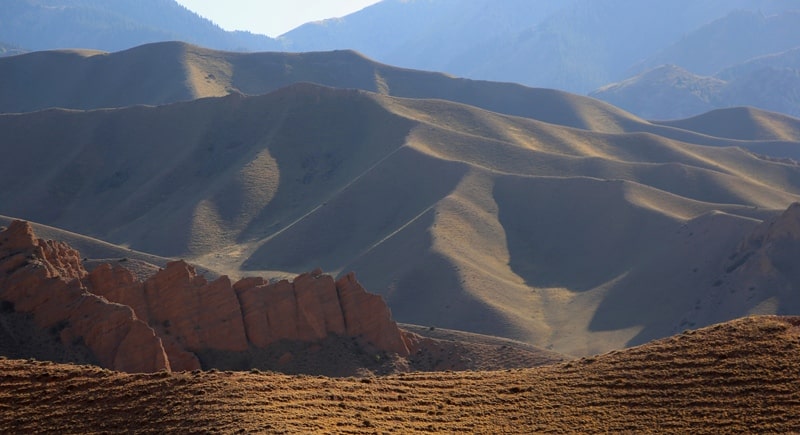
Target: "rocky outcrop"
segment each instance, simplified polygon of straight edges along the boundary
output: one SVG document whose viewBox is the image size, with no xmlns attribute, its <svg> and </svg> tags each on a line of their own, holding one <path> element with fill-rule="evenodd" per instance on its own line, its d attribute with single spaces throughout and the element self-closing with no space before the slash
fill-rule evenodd
<svg viewBox="0 0 800 435">
<path fill-rule="evenodd" d="M 132 372 L 148 372 L 171 369 L 160 339 L 152 328 L 137 318 L 129 306 L 111 303 L 103 298 L 89 292 L 84 283 L 87 273 L 81 264 L 78 252 L 61 243 L 36 239 L 31 228 L 27 223 L 15 221 L 0 236 L 0 299 L 12 303 L 16 311 L 32 313 L 38 327 L 60 329 L 60 339 L 66 344 L 80 340 L 91 350 L 101 365 L 117 370 Z"/>
<path fill-rule="evenodd" d="M 320 340 L 332 334 L 342 336 L 357 337 L 366 343 L 379 349 L 405 356 L 410 354 L 409 346 L 404 338 L 405 334 L 391 318 L 390 310 L 380 296 L 367 293 L 351 273 L 336 281 L 318 269 L 297 277 L 291 282 L 284 280 L 274 283 L 267 283 L 262 279 L 246 278 L 233 285 L 240 300 L 248 338 L 255 346 L 264 347 L 281 340 L 293 340 L 312 341 Z"/>
<path fill-rule="evenodd" d="M 782 213 L 761 223 L 746 237 L 740 243 L 734 252 L 725 259 L 719 274 L 709 283 L 710 289 L 702 299 L 698 299 L 686 318 L 686 322 L 703 325 L 752 314 L 779 314 L 796 313 L 800 308 L 800 203 L 794 203 Z"/>
<path fill-rule="evenodd" d="M 409 355 L 410 342 L 404 334 L 400 334 L 397 325 L 392 321 L 389 309 L 380 296 L 368 293 L 355 278 L 352 272 L 337 280 L 336 285 L 340 300 L 346 328 L 346 334 L 350 336 L 360 336 L 377 347 L 404 355 Z"/>
<path fill-rule="evenodd" d="M 193 370 L 202 367 L 195 353 L 207 350 L 242 352 L 254 347 L 263 348 L 282 340 L 311 342 L 320 341 L 331 335 L 353 337 L 371 347 L 405 356 L 410 355 L 413 340 L 392 321 L 389 309 L 380 296 L 368 294 L 351 273 L 336 281 L 319 270 L 300 275 L 291 282 L 286 280 L 271 283 L 262 278 L 245 278 L 233 284 L 226 275 L 210 283 L 198 275 L 193 267 L 183 261 L 171 262 L 145 281 L 141 281 L 119 264 L 102 264 L 89 273 L 83 268 L 79 253 L 63 243 L 37 240 L 29 224 L 16 221 L 0 235 L 0 299 L 13 303 L 16 310 L 32 313 L 41 327 L 62 325 L 61 338 L 64 343 L 82 339 L 104 366 L 122 371 Z"/>
<path fill-rule="evenodd" d="M 767 276 L 775 279 L 782 278 L 794 281 L 796 285 L 800 285 L 800 275 L 800 233 L 800 203 L 793 203 L 783 213 L 759 225 L 746 239 L 742 241 L 734 254 L 730 257 L 726 272 L 731 273 L 736 272 L 742 274 Z"/>
</svg>

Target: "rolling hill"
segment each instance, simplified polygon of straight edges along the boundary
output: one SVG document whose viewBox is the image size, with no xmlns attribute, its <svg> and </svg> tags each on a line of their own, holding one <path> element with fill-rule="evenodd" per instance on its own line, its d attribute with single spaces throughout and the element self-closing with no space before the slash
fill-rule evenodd
<svg viewBox="0 0 800 435">
<path fill-rule="evenodd" d="M 0 116 L 0 146 L 7 151 L 0 165 L 0 213 L 46 224 L 157 255 L 186 258 L 222 273 L 292 276 L 319 266 L 335 275 L 354 270 L 367 288 L 384 296 L 398 321 L 510 337 L 568 354 L 584 355 L 635 344 L 707 323 L 702 316 L 686 316 L 725 270 L 727 257 L 758 224 L 800 198 L 800 166 L 759 157 L 743 149 L 749 146 L 797 146 L 796 132 L 764 113 L 753 133 L 734 140 L 646 122 L 597 101 L 555 91 L 531 90 L 531 95 L 548 96 L 531 102 L 529 111 L 545 113 L 552 123 L 504 115 L 444 100 L 396 98 L 364 91 L 297 84 L 260 96 L 231 95 L 155 107 L 140 106 L 89 111 L 53 110 Z M 737 305 L 738 314 L 797 311 L 792 302 L 764 307 L 756 296 Z"/>
<path fill-rule="evenodd" d="M 111 108 L 139 104 L 152 105 L 232 94 L 261 95 L 295 83 L 311 82 L 331 87 L 357 89 L 403 98 L 441 99 L 461 103 L 504 114 L 532 118 L 548 123 L 607 133 L 634 132 L 651 133 L 681 141 L 715 146 L 732 144 L 729 140 L 725 141 L 647 122 L 604 102 L 594 99 L 550 89 L 530 88 L 521 85 L 456 78 L 442 74 L 398 68 L 378 63 L 352 51 L 305 53 L 235 53 L 211 50 L 176 42 L 146 45 L 122 52 L 61 51 L 41 52 L 0 60 L 0 72 L 8 79 L 0 83 L 0 112 L 27 112 L 53 107 L 77 109 Z M 770 143 L 759 144 L 759 152 L 777 157 L 789 157 L 785 144 Z M 754 147 L 755 143 L 739 142 L 739 147 Z"/>
<path fill-rule="evenodd" d="M 796 431 L 800 394 L 796 362 L 800 354 L 797 317 L 752 317 L 693 331 L 635 348 L 540 368 L 490 372 L 448 372 L 399 374 L 394 376 L 338 379 L 256 372 L 189 372 L 128 375 L 92 367 L 23 360 L 0 360 L 0 405 L 0 428 L 5 432 L 53 431 L 71 433 L 128 431 L 133 425 L 140 432 L 188 432 L 213 430 L 224 432 L 281 432 L 414 433 L 447 432 L 494 433 L 616 432 L 712 434 L 734 432 L 783 433 Z"/>
<path fill-rule="evenodd" d="M 166 42 L 146 45 L 115 53 L 80 50 L 37 52 L 0 60 L 0 72 L 6 79 L 0 85 L 0 112 L 28 112 L 54 107 L 74 109 L 112 108 L 138 104 L 155 105 L 230 94 L 261 95 L 297 82 L 311 82 L 331 87 L 360 89 L 398 97 L 443 99 L 467 104 L 502 113 L 528 117 L 581 128 L 595 128 L 602 118 L 626 118 L 630 115 L 598 101 L 549 89 L 530 88 L 516 84 L 480 81 L 457 78 L 443 74 L 399 68 L 379 63 L 352 51 L 297 53 L 237 53 L 213 50 L 178 42 Z"/>
</svg>

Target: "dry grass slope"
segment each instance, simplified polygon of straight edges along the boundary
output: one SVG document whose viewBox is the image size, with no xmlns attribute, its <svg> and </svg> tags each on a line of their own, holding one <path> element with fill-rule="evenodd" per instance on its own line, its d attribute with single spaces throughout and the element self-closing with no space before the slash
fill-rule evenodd
<svg viewBox="0 0 800 435">
<path fill-rule="evenodd" d="M 350 89 L 336 89 L 299 83 L 259 97 L 232 95 L 164 106 L 78 112 L 58 110 L 0 116 L 0 146 L 7 151 L 0 163 L 0 213 L 37 221 L 162 256 L 179 256 L 229 275 L 293 276 L 319 266 L 333 274 L 355 270 L 367 288 L 385 297 L 398 321 L 515 338 L 565 354 L 586 355 L 644 342 L 709 322 L 702 315 L 685 318 L 712 287 L 728 256 L 755 225 L 800 198 L 800 166 L 758 157 L 741 148 L 765 143 L 759 140 L 724 139 L 668 126 L 645 123 L 574 96 L 538 90 L 542 97 L 531 105 L 546 113 L 550 100 L 564 103 L 549 114 L 558 124 L 500 114 L 449 101 L 399 98 Z M 794 313 L 799 308 L 788 302 L 771 313 Z M 754 306 L 743 303 L 736 316 L 751 314 Z"/>
<path fill-rule="evenodd" d="M 381 377 L 340 379 L 245 372 L 194 372 L 129 375 L 88 367 L 19 360 L 0 360 L 0 430 L 7 433 L 55 432 L 82 433 L 130 431 L 143 433 L 188 432 L 223 433 L 243 432 L 292 433 L 428 433 L 432 432 L 501 433 L 627 432 L 642 433 L 784 433 L 800 430 L 800 373 L 795 366 L 800 354 L 800 319 L 756 316 L 706 328 L 631 349 L 546 367 L 495 372 L 455 372 L 417 373 Z"/>
</svg>

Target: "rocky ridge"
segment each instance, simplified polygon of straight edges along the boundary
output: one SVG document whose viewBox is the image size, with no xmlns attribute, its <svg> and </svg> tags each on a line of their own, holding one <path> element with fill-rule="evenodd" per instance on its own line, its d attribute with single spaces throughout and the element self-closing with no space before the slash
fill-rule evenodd
<svg viewBox="0 0 800 435">
<path fill-rule="evenodd" d="M 184 261 L 171 262 L 148 279 L 141 281 L 119 264 L 103 264 L 89 272 L 83 267 L 79 253 L 64 243 L 37 239 L 27 222 L 15 221 L 4 231 L 0 232 L 0 299 L 14 305 L 15 311 L 32 313 L 38 326 L 43 328 L 58 327 L 61 341 L 66 344 L 80 340 L 90 349 L 102 366 L 120 371 L 137 372 L 196 370 L 202 367 L 196 353 L 205 350 L 240 352 L 253 347 L 263 348 L 282 340 L 314 342 L 332 335 L 355 338 L 366 345 L 402 356 L 410 356 L 417 341 L 413 334 L 400 330 L 380 296 L 368 294 L 351 273 L 336 280 L 318 270 L 298 276 L 293 281 L 283 280 L 272 283 L 262 278 L 245 278 L 233 284 L 226 275 L 209 282 Z"/>
<path fill-rule="evenodd" d="M 781 214 L 763 222 L 753 229 L 751 233 L 741 241 L 733 253 L 725 260 L 719 273 L 709 285 L 713 288 L 704 299 L 699 299 L 690 319 L 694 316 L 705 316 L 704 322 L 716 322 L 747 315 L 777 313 L 782 316 L 796 312 L 796 307 L 800 305 L 800 270 L 796 269 L 797 261 L 800 256 L 800 203 L 793 203 Z"/>
<path fill-rule="evenodd" d="M 800 289 L 800 275 L 795 267 L 797 254 L 800 254 L 800 203 L 794 203 L 781 214 L 760 224 L 746 239 L 741 242 L 735 253 L 731 255 L 726 272 L 744 277 L 752 277 L 747 281 L 760 280 L 768 280 L 777 284 L 782 287 Z"/>
</svg>

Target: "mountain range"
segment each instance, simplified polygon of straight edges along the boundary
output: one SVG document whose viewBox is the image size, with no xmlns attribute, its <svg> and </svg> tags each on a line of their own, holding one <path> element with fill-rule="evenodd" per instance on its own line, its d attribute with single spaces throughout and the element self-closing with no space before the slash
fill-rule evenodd
<svg viewBox="0 0 800 435">
<path fill-rule="evenodd" d="M 557 91 L 463 79 L 379 65 L 351 52 L 292 54 L 231 54 L 168 42 L 119 53 L 51 52 L 4 58 L 0 66 L 19 71 L 15 63 L 52 65 L 37 72 L 62 71 L 66 77 L 49 88 L 17 86 L 5 88 L 18 95 L 1 99 L 33 110 L 57 104 L 56 96 L 86 110 L 55 109 L 0 115 L 0 147 L 7 151 L 0 167 L 0 214 L 20 217 L 163 257 L 180 257 L 233 277 L 252 274 L 289 278 L 319 267 L 338 276 L 354 269 L 366 288 L 385 297 L 398 321 L 510 337 L 569 354 L 583 355 L 639 343 L 681 330 L 750 313 L 784 313 L 796 310 L 792 297 L 773 304 L 771 289 L 758 286 L 723 316 L 714 297 L 730 265 L 727 259 L 758 225 L 800 199 L 800 167 L 796 162 L 800 120 L 754 109 L 713 111 L 704 118 L 653 124 L 597 100 Z M 90 83 L 68 79 L 99 70 Z M 110 107 L 136 103 L 152 104 L 186 100 L 159 106 Z M 127 91 L 127 83 L 150 84 L 146 87 Z M 128 68 L 135 60 L 144 76 Z M 327 82 L 335 88 L 297 81 Z M 110 71 L 130 71 L 128 78 Z"/>
<path fill-rule="evenodd" d="M 455 0 L 386 0 L 344 17 L 305 24 L 275 39 L 243 32 L 226 32 L 171 0 L 150 0 L 139 2 L 12 0 L 6 7 L 6 20 L 0 28 L 0 40 L 28 50 L 62 48 L 117 51 L 152 42 L 178 40 L 216 49 L 243 51 L 307 51 L 354 50 L 383 63 L 473 78 L 557 89 L 583 94 L 595 91 L 594 96 L 618 104 L 643 118 L 673 119 L 700 114 L 705 109 L 746 105 L 796 115 L 797 97 L 779 92 L 784 87 L 796 88 L 797 68 L 740 77 L 717 97 L 717 83 L 694 79 L 691 88 L 702 88 L 685 95 L 686 81 L 668 82 L 645 72 L 669 63 L 703 78 L 762 56 L 776 55 L 799 46 L 798 7 L 792 0 L 679 1 L 661 5 L 630 0 L 617 1 L 573 0 L 561 2 L 511 0 L 500 3 L 483 0 L 466 2 Z M 650 83 L 646 86 L 626 86 L 627 96 L 597 90 L 627 79 Z M 659 112 L 647 107 L 646 101 L 661 108 Z"/>
<path fill-rule="evenodd" d="M 272 50 L 280 48 L 272 38 L 247 32 L 227 32 L 209 20 L 201 17 L 172 0 L 107 1 L 103 0 L 8 0 L 3 3 L 3 13 L 0 17 L 0 41 L 31 51 L 58 49 L 90 49 L 112 51 L 123 50 L 147 43 L 174 40 L 181 40 L 215 48 L 231 50 Z"/>
<path fill-rule="evenodd" d="M 170 0 L 125 1 L 71 0 L 10 0 L 0 25 L 0 84 L 0 433 L 171 432 L 590 432 L 788 433 L 797 428 L 800 288 L 800 120 L 796 116 L 797 55 L 794 1 L 742 0 L 662 3 L 627 0 L 518 1 L 386 0 L 344 18 L 308 24 L 275 39 L 222 30 Z M 505 75 L 518 82 L 537 81 L 583 93 L 602 83 L 622 79 L 587 96 L 560 90 L 478 79 Z M 461 70 L 473 78 L 407 68 L 419 61 L 439 71 Z M 36 44 L 71 48 L 24 52 Z M 264 51 L 315 46 L 318 52 Z M 703 47 L 707 55 L 688 55 L 692 47 Z M 386 55 L 406 67 L 382 63 Z"/>
<path fill-rule="evenodd" d="M 796 25 L 800 20 L 800 11 L 788 11 L 768 17 L 754 12 L 737 11 L 700 29 L 636 67 L 650 69 L 623 81 L 607 85 L 590 93 L 590 96 L 601 99 L 649 119 L 674 119 L 698 115 L 712 109 L 742 106 L 751 106 L 795 116 L 800 115 L 800 63 L 798 59 L 800 36 Z"/>
</svg>

